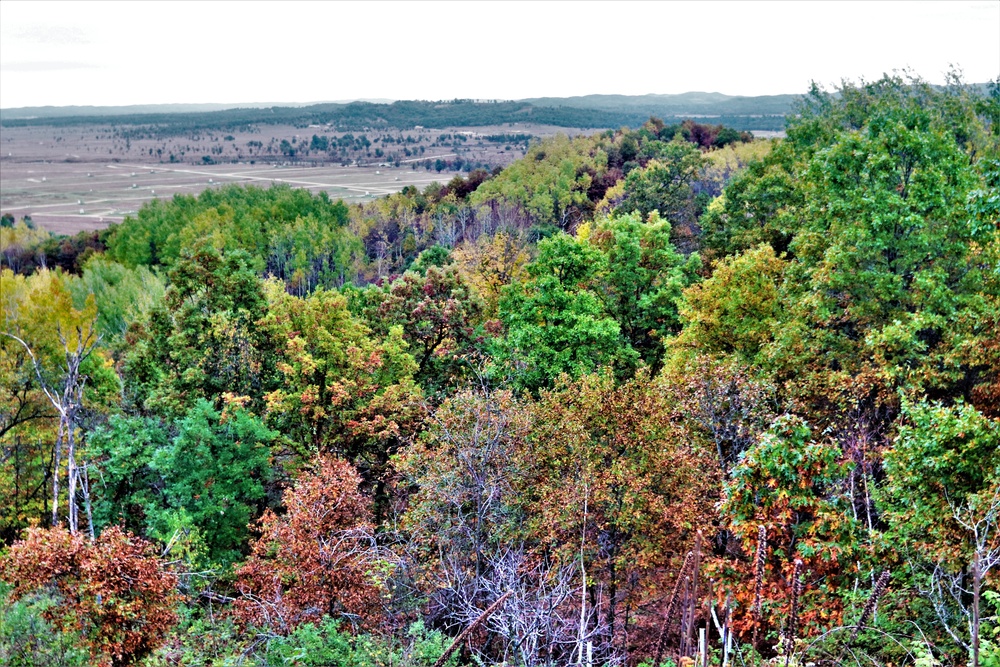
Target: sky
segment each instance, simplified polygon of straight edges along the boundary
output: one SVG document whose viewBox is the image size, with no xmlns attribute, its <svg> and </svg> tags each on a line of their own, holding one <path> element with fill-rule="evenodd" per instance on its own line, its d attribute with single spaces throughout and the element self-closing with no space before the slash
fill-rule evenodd
<svg viewBox="0 0 1000 667">
<path fill-rule="evenodd" d="M 886 72 L 907 69 L 933 83 L 940 83 L 953 64 L 962 69 L 966 82 L 985 82 L 1000 76 L 1000 1 L 805 2 L 264 2 L 40 2 L 5 0 L 0 4 L 0 107 L 188 103 L 304 102 L 367 99 L 520 98 L 593 94 L 658 94 L 707 91 L 741 96 L 805 92 L 813 79 L 830 89 L 842 80 L 876 79 Z"/>
</svg>

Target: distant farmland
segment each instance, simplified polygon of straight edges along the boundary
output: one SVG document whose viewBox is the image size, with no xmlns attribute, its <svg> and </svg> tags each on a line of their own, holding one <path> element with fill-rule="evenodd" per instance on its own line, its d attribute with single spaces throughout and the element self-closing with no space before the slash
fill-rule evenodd
<svg viewBox="0 0 1000 667">
<path fill-rule="evenodd" d="M 560 133 L 576 134 L 592 130 L 522 124 L 468 128 L 424 129 L 356 134 L 280 125 L 227 134 L 205 131 L 169 138 L 124 135 L 119 126 L 45 126 L 4 127 L 0 136 L 0 210 L 19 219 L 26 216 L 49 231 L 67 234 L 102 228 L 136 212 L 145 201 L 177 194 L 197 194 L 205 189 L 231 183 L 266 185 L 281 183 L 327 193 L 334 199 L 365 201 L 412 186 L 422 189 L 433 182 L 445 182 L 474 168 L 503 166 L 522 156 L 533 139 Z M 349 136 L 351 145 L 331 151 L 330 146 Z M 324 138 L 329 150 L 313 148 Z"/>
<path fill-rule="evenodd" d="M 181 111 L 175 106 L 134 109 L 41 108 L 0 110 L 0 211 L 22 218 L 27 215 L 47 230 L 62 233 L 101 228 L 126 217 L 152 198 L 194 193 L 226 183 L 285 183 L 351 201 L 365 201 L 412 185 L 421 188 L 479 168 L 495 169 L 522 157 L 532 141 L 559 133 L 572 135 L 640 125 L 655 114 L 672 124 L 686 117 L 767 135 L 779 134 L 795 96 L 741 98 L 716 94 L 691 93 L 683 95 L 609 96 L 523 101 L 372 102 Z"/>
</svg>

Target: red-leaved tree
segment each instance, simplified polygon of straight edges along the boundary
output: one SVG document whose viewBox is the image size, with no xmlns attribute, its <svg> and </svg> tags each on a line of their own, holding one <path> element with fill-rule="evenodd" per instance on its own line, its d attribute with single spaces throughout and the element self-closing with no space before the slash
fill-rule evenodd
<svg viewBox="0 0 1000 667">
<path fill-rule="evenodd" d="M 81 633 L 88 645 L 96 665 L 113 667 L 135 664 L 160 646 L 166 634 L 176 623 L 176 577 L 164 567 L 152 544 L 118 527 L 108 527 L 92 542 L 61 527 L 28 529 L 24 539 L 14 544 L 1 564 L 2 578 L 13 586 L 10 596 L 14 599 L 39 590 L 48 590 L 57 596 L 59 603 L 44 612 L 48 620 L 64 631 Z"/>
<path fill-rule="evenodd" d="M 324 616 L 346 619 L 358 627 L 367 626 L 380 615 L 381 584 L 374 573 L 381 561 L 374 539 L 371 503 L 358 489 L 362 479 L 348 462 L 331 456 L 321 456 L 313 469 L 300 477 L 294 487 L 283 495 L 287 512 L 281 516 L 268 510 L 259 522 L 260 537 L 253 545 L 251 555 L 237 574 L 237 587 L 242 596 L 234 604 L 235 617 L 243 625 L 265 626 L 278 633 L 288 633 L 301 623 L 318 620 Z"/>
</svg>

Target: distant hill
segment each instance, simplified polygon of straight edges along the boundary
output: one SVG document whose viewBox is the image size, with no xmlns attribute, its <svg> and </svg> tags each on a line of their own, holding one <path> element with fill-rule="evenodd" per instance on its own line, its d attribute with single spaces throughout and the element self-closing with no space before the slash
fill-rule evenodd
<svg viewBox="0 0 1000 667">
<path fill-rule="evenodd" d="M 792 109 L 794 103 L 801 95 L 733 96 L 712 92 L 689 92 L 681 94 L 652 94 L 635 96 L 619 95 L 592 95 L 563 98 L 530 98 L 522 101 L 539 106 L 559 107 L 564 106 L 586 109 L 596 109 L 615 112 L 640 112 L 653 115 L 676 116 L 709 115 L 787 115 Z"/>
<path fill-rule="evenodd" d="M 797 95 L 777 95 L 750 97 L 701 92 L 691 92 L 677 95 L 592 95 L 562 98 L 550 97 L 511 101 L 456 100 L 446 101 L 359 101 L 332 103 L 275 105 L 260 103 L 242 105 L 202 104 L 146 105 L 120 107 L 43 107 L 0 110 L 0 124 L 7 126 L 41 125 L 58 126 L 105 124 L 141 127 L 161 135 L 179 134 L 199 129 L 223 130 L 256 125 L 289 124 L 301 127 L 319 125 L 342 131 L 391 128 L 406 129 L 419 125 L 430 128 L 491 125 L 524 122 L 576 128 L 602 128 L 637 127 L 654 115 L 674 123 L 684 118 L 702 118 L 740 130 L 780 130 L 784 128 L 784 116 L 792 111 Z"/>
<path fill-rule="evenodd" d="M 636 126 L 648 118 L 640 112 L 610 112 L 593 109 L 538 107 L 522 102 L 477 102 L 470 100 L 455 100 L 450 102 L 399 101 L 388 104 L 357 102 L 345 104 L 318 104 L 301 107 L 280 106 L 180 113 L 138 113 L 115 115 L 89 115 L 25 118 L 8 118 L 0 116 L 0 122 L 5 127 L 46 125 L 51 126 L 100 125 L 132 126 L 138 131 L 163 135 L 180 134 L 198 130 L 228 130 L 251 126 L 285 124 L 299 127 L 320 126 L 342 131 L 362 131 L 366 129 L 411 128 L 417 125 L 432 128 L 526 122 L 578 128 L 616 128 L 623 125 Z"/>
<path fill-rule="evenodd" d="M 516 100 L 510 103 L 529 104 L 535 107 L 590 109 L 621 113 L 634 113 L 674 115 L 786 115 L 799 95 L 777 95 L 748 97 L 705 92 L 689 92 L 681 94 L 652 94 L 635 96 L 604 94 L 568 97 L 547 97 Z M 0 109 L 0 120 L 38 120 L 47 118 L 129 116 L 198 113 L 244 109 L 299 109 L 356 103 L 388 105 L 396 101 L 388 99 L 363 99 L 300 103 L 257 102 L 233 104 L 210 103 L 196 104 L 160 104 L 117 106 L 49 106 Z"/>
<path fill-rule="evenodd" d="M 188 104 L 159 104 L 116 106 L 49 106 L 0 109 L 0 120 L 33 120 L 37 119 L 96 116 L 130 116 L 134 115 L 199 113 L 237 109 L 284 107 L 299 108 L 319 104 L 346 104 L 358 101 L 374 103 L 392 103 L 391 99 L 366 99 L 362 100 L 345 100 L 321 102 L 289 103 L 264 102 L 227 104 L 216 103 Z"/>
<path fill-rule="evenodd" d="M 687 92 L 679 94 L 618 95 L 602 94 L 567 97 L 545 97 L 510 100 L 393 101 L 386 99 L 347 100 L 317 103 L 173 104 L 118 106 L 29 107 L 0 109 L 0 124 L 7 126 L 105 124 L 155 126 L 159 132 L 169 133 L 199 128 L 216 129 L 257 124 L 329 125 L 338 129 L 355 131 L 368 127 L 390 127 L 402 129 L 416 125 L 433 128 L 518 122 L 544 123 L 562 127 L 601 128 L 636 127 L 653 115 L 671 121 L 687 118 L 703 118 L 741 130 L 780 130 L 800 95 L 792 94 L 753 96 L 736 96 L 715 92 Z M 971 85 L 987 94 L 990 83 Z"/>
</svg>

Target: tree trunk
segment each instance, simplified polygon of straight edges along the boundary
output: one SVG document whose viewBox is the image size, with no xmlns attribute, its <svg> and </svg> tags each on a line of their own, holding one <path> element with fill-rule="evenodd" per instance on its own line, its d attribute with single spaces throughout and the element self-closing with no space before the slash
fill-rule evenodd
<svg viewBox="0 0 1000 667">
<path fill-rule="evenodd" d="M 51 523 L 53 527 L 57 526 L 59 522 L 58 518 L 59 498 L 59 481 L 60 473 L 61 453 L 63 438 L 63 426 L 64 422 L 61 418 L 54 449 L 53 470 L 52 510 Z"/>
<path fill-rule="evenodd" d="M 67 489 L 68 501 L 68 516 L 70 532 L 75 534 L 78 530 L 78 510 L 76 498 L 77 484 L 77 477 L 78 473 L 75 460 L 75 441 L 73 423 L 67 419 L 66 432 L 67 430 L 67 465 L 68 485 Z"/>
<path fill-rule="evenodd" d="M 979 549 L 978 548 L 973 557 L 973 598 L 972 621 L 973 667 L 979 667 L 979 650 L 980 610 L 981 574 Z"/>
<path fill-rule="evenodd" d="M 88 530 L 91 543 L 95 541 L 95 532 L 92 511 L 89 482 L 89 475 L 86 463 L 83 467 L 83 474 L 81 487 L 83 492 L 85 507 L 88 523 Z"/>
</svg>

